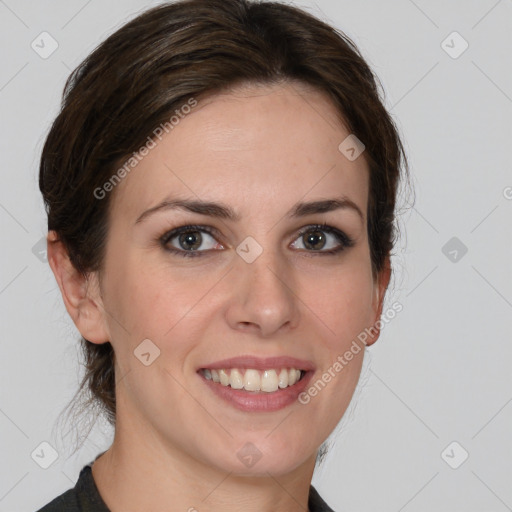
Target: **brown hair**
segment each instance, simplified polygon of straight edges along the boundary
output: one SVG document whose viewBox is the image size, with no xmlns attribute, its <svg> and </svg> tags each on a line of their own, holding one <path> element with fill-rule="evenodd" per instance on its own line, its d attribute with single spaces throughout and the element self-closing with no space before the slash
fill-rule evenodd
<svg viewBox="0 0 512 512">
<path fill-rule="evenodd" d="M 344 34 L 300 9 L 275 2 L 252 2 L 248 0 L 183 0 L 149 9 L 119 29 L 98 46 L 71 74 L 65 85 L 61 109 L 50 130 L 41 155 L 39 183 L 48 215 L 48 230 L 54 230 L 68 251 L 71 262 L 84 275 L 101 270 L 108 227 L 108 211 L 111 195 L 99 201 L 93 193 L 111 178 L 118 165 L 139 149 L 158 126 L 166 122 L 175 110 L 192 98 L 198 99 L 244 84 L 268 84 L 297 81 L 314 87 L 328 96 L 348 129 L 366 145 L 364 154 L 370 169 L 370 178 L 367 225 L 374 277 L 381 271 L 395 243 L 395 205 L 401 168 L 407 172 L 406 156 L 395 125 L 380 99 L 378 81 L 352 41 Z M 78 391 L 88 386 L 90 402 L 100 406 L 111 424 L 115 425 L 115 380 L 113 350 L 110 343 L 94 344 L 82 338 L 86 372 Z"/>
</svg>

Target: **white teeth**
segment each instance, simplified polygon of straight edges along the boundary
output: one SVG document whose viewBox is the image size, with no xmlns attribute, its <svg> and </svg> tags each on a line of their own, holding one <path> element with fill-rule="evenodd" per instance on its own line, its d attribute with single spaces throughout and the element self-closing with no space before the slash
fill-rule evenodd
<svg viewBox="0 0 512 512">
<path fill-rule="evenodd" d="M 205 369 L 201 371 L 206 379 L 211 380 L 224 386 L 230 386 L 234 389 L 244 389 L 248 391 L 276 392 L 279 388 L 283 389 L 296 383 L 301 378 L 302 371 L 294 368 L 288 369 L 284 368 L 280 370 L 273 369 L 265 370 L 261 372 L 255 369 L 240 370 L 236 368 L 231 369 L 221 369 L 217 370 L 211 369 Z"/>
<path fill-rule="evenodd" d="M 261 386 L 261 381 L 259 372 L 256 370 L 248 369 L 245 371 L 244 380 L 243 378 L 244 389 L 248 391 L 259 391 Z"/>
<path fill-rule="evenodd" d="M 273 370 L 264 370 L 261 380 L 261 390 L 267 392 L 275 392 L 278 388 L 278 379 L 276 371 L 272 369 Z"/>
<path fill-rule="evenodd" d="M 229 385 L 234 389 L 242 389 L 243 387 L 243 377 L 241 373 L 236 369 L 232 369 L 230 373 L 229 381 Z"/>
<path fill-rule="evenodd" d="M 279 375 L 279 380 L 278 382 L 279 388 L 286 388 L 288 385 L 288 372 L 286 369 L 282 369 Z"/>
<path fill-rule="evenodd" d="M 229 376 L 226 372 L 226 371 L 222 369 L 218 372 L 219 374 L 220 382 L 223 386 L 227 386 L 229 383 Z"/>
</svg>

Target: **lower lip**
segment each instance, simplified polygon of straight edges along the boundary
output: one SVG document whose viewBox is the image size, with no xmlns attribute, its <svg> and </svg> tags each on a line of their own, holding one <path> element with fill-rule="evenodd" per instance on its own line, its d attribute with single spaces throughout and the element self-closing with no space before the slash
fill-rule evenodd
<svg viewBox="0 0 512 512">
<path fill-rule="evenodd" d="M 312 377 L 313 371 L 307 371 L 303 378 L 291 386 L 271 392 L 258 391 L 256 392 L 246 391 L 242 389 L 234 389 L 229 386 L 224 386 L 210 379 L 206 379 L 200 372 L 198 374 L 204 383 L 218 396 L 236 408 L 243 411 L 250 412 L 260 412 L 264 411 L 268 412 L 280 410 L 298 401 L 298 397 L 304 390 Z"/>
</svg>

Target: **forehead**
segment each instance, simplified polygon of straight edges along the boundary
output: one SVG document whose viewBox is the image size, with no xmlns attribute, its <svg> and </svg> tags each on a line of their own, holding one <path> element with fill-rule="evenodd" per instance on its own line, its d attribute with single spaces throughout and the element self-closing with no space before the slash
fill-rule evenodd
<svg viewBox="0 0 512 512">
<path fill-rule="evenodd" d="M 342 122 L 334 106 L 323 94 L 309 87 L 293 84 L 267 86 L 246 86 L 202 100 L 187 114 L 181 116 L 174 128 L 159 139 L 153 138 L 156 145 L 139 162 L 117 187 L 113 198 L 112 213 L 123 210 L 123 218 L 135 219 L 142 211 L 169 196 L 218 201 L 229 204 L 242 216 L 256 213 L 277 215 L 299 201 L 344 195 L 356 202 L 365 214 L 367 205 L 368 169 L 363 155 L 352 162 L 340 152 L 339 146 L 350 134 Z"/>
</svg>

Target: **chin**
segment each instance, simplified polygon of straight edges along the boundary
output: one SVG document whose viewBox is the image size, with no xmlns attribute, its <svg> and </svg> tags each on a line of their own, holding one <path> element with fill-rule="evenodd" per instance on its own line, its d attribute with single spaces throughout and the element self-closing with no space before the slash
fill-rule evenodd
<svg viewBox="0 0 512 512">
<path fill-rule="evenodd" d="M 241 440 L 234 441 L 220 453 L 208 457 L 212 463 L 222 471 L 245 477 L 266 477 L 270 474 L 274 476 L 286 475 L 311 459 L 316 460 L 316 450 L 314 446 L 310 446 L 311 438 L 304 434 L 304 440 L 298 440 L 294 443 L 290 443 L 290 438 L 284 434 L 274 436 L 265 432 L 259 436 L 255 435 L 249 436 L 243 435 Z"/>
</svg>

